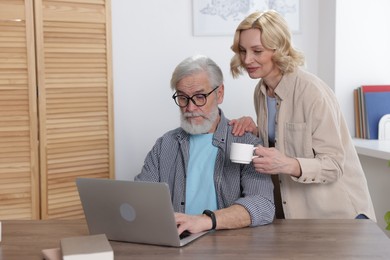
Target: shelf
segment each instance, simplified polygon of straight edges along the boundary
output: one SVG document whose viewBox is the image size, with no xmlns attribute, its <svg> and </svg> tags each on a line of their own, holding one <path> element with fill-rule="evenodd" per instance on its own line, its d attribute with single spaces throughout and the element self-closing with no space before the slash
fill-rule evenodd
<svg viewBox="0 0 390 260">
<path fill-rule="evenodd" d="M 390 160 L 390 140 L 378 140 L 362 139 L 354 138 L 353 141 L 358 154 L 386 160 Z"/>
</svg>

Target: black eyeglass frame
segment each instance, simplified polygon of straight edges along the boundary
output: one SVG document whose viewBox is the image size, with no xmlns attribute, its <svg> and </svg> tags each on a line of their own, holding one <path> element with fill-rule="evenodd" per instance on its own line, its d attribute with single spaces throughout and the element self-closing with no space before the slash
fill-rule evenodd
<svg viewBox="0 0 390 260">
<path fill-rule="evenodd" d="M 195 94 L 190 97 L 186 95 L 178 94 L 175 92 L 172 97 L 177 105 L 182 108 L 187 107 L 191 99 L 192 103 L 198 107 L 200 107 L 204 106 L 207 102 L 207 97 L 216 90 L 220 87 L 220 86 L 221 85 L 217 86 L 212 90 L 209 93 L 205 94 Z M 204 97 L 205 98 L 205 102 L 203 104 L 199 105 L 197 104 L 193 98 L 194 97 L 199 95 Z M 176 98 L 178 97 L 181 97 L 186 98 L 186 104 L 183 106 L 179 104 Z"/>
</svg>

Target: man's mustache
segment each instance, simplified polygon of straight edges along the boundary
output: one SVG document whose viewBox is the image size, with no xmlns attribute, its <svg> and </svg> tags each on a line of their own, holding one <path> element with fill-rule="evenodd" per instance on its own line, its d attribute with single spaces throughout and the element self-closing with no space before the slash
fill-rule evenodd
<svg viewBox="0 0 390 260">
<path fill-rule="evenodd" d="M 200 116 L 204 118 L 207 118 L 205 114 L 201 112 L 185 112 L 187 113 L 183 113 L 183 117 L 185 118 L 196 117 Z"/>
</svg>

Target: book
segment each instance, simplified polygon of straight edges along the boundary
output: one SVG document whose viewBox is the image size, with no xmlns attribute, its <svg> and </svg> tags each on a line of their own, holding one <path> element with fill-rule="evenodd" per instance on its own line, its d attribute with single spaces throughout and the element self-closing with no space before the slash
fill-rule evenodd
<svg viewBox="0 0 390 260">
<path fill-rule="evenodd" d="M 362 87 L 363 93 L 370 92 L 386 92 L 390 91 L 390 85 L 363 85 Z"/>
<path fill-rule="evenodd" d="M 366 119 L 367 139 L 378 139 L 378 127 L 381 117 L 387 114 L 390 114 L 390 91 L 385 92 L 364 92 L 365 114 Z"/>
<path fill-rule="evenodd" d="M 81 236 L 75 237 L 62 238 L 60 242 L 63 260 L 114 260 L 114 254 L 111 246 L 105 234 L 100 234 L 96 235 Z"/>
<path fill-rule="evenodd" d="M 365 93 L 372 92 L 389 92 L 390 90 L 390 85 L 362 85 L 360 88 L 361 98 L 360 102 L 362 103 L 361 112 L 361 125 L 363 133 L 362 137 L 366 139 L 378 139 L 376 138 L 375 138 L 377 134 L 376 130 L 371 130 L 371 131 L 375 131 L 373 137 L 372 135 L 371 137 L 369 125 L 370 123 L 367 118 L 365 104 Z M 372 118 L 371 121 L 373 120 Z M 372 121 L 371 124 L 373 123 Z"/>
<path fill-rule="evenodd" d="M 362 138 L 366 139 L 367 137 L 366 121 L 365 110 L 364 96 L 363 89 L 364 88 L 360 87 L 358 92 L 359 96 L 359 110 L 360 114 L 359 115 L 360 119 L 361 135 Z"/>
<path fill-rule="evenodd" d="M 42 255 L 44 260 L 62 260 L 62 256 L 60 248 L 52 248 L 48 249 L 43 249 L 42 251 Z"/>
<path fill-rule="evenodd" d="M 359 96 L 358 89 L 355 89 L 353 93 L 354 95 L 354 109 L 355 127 L 355 137 L 358 138 L 362 138 L 361 127 L 361 115 L 360 110 L 361 112 L 359 101 Z"/>
<path fill-rule="evenodd" d="M 378 130 L 377 132 L 379 122 L 377 123 L 375 122 L 379 119 L 377 118 L 385 112 L 376 110 L 383 110 L 383 106 L 388 106 L 387 103 L 390 103 L 390 100 L 383 100 L 383 98 L 379 98 L 376 102 L 381 102 L 378 104 L 369 100 L 370 105 L 366 105 L 366 99 L 367 93 L 390 93 L 390 85 L 363 85 L 354 90 L 353 94 L 354 102 L 354 108 L 355 130 L 355 137 L 359 138 L 368 139 L 378 139 Z M 370 96 L 382 96 L 382 94 L 369 94 L 369 98 L 373 98 Z M 379 114 L 373 116 L 377 111 Z M 367 111 L 370 113 L 367 116 Z"/>
</svg>

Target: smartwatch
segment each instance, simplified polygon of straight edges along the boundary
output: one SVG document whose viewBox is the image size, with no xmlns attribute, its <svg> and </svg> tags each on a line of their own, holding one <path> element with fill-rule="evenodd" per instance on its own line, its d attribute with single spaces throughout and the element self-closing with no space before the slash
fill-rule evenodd
<svg viewBox="0 0 390 260">
<path fill-rule="evenodd" d="M 204 214 L 211 218 L 212 222 L 212 228 L 209 230 L 215 230 L 216 226 L 217 222 L 216 224 L 216 219 L 215 215 L 213 211 L 209 210 L 207 210 L 207 209 L 203 211 L 203 215 Z"/>
</svg>

